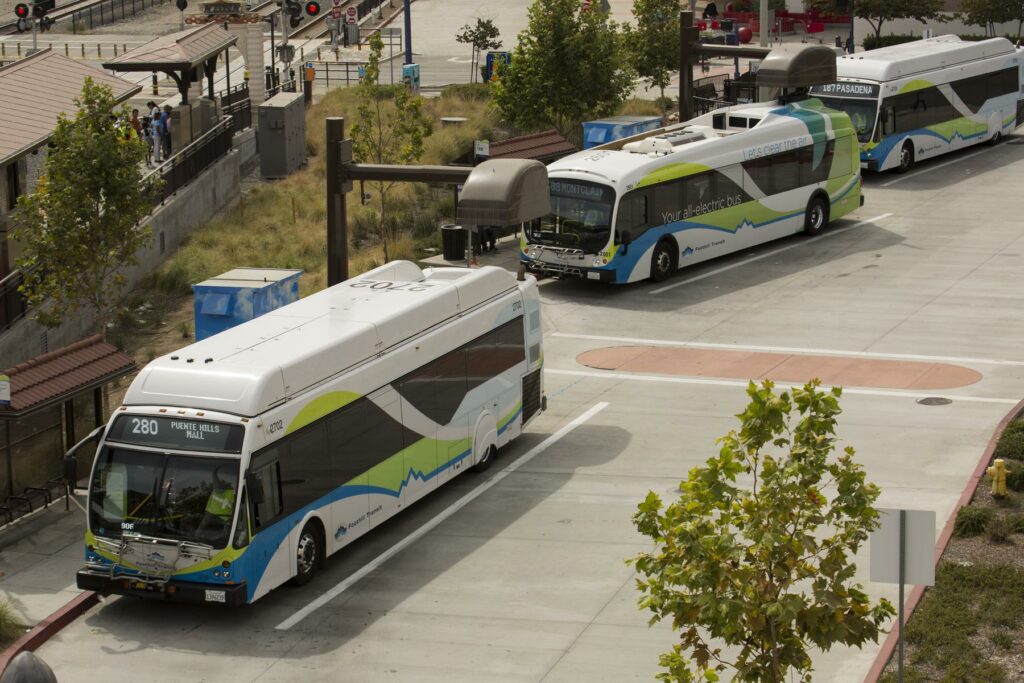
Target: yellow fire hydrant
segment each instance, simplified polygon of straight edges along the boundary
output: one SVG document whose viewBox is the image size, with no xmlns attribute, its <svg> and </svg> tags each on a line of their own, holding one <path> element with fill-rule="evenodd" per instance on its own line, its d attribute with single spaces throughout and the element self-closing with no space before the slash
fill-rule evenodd
<svg viewBox="0 0 1024 683">
<path fill-rule="evenodd" d="M 992 479 L 992 486 L 991 491 L 993 496 L 1000 497 L 1005 497 L 1007 493 L 1006 479 L 1007 475 L 1004 459 L 995 459 L 992 466 L 987 468 L 987 473 Z"/>
</svg>

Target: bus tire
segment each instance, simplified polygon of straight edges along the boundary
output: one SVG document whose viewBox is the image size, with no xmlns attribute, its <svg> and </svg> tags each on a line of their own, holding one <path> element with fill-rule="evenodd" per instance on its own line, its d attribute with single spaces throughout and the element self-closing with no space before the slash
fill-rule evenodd
<svg viewBox="0 0 1024 683">
<path fill-rule="evenodd" d="M 497 450 L 495 445 L 490 445 L 486 450 L 483 456 L 475 465 L 470 468 L 470 472 L 479 473 L 488 469 L 496 457 Z"/>
<path fill-rule="evenodd" d="M 297 547 L 297 558 L 296 574 L 291 581 L 292 585 L 299 586 L 304 585 L 310 581 L 323 561 L 325 549 L 322 530 L 317 523 L 310 521 L 303 527 Z"/>
<path fill-rule="evenodd" d="M 805 211 L 805 220 L 804 231 L 807 235 L 814 236 L 820 234 L 824 228 L 828 225 L 829 219 L 829 207 L 828 202 L 819 194 L 812 197 Z"/>
<path fill-rule="evenodd" d="M 676 265 L 675 250 L 670 240 L 662 239 L 656 246 L 652 255 L 650 275 L 650 279 L 655 282 L 664 282 L 676 269 Z"/>
<path fill-rule="evenodd" d="M 908 139 L 901 147 L 900 152 L 899 165 L 893 170 L 897 173 L 905 173 L 911 169 L 915 162 L 913 144 Z"/>
<path fill-rule="evenodd" d="M 1001 141 L 1002 135 L 1001 131 L 997 131 L 988 139 L 987 144 L 991 146 L 995 146 Z"/>
</svg>

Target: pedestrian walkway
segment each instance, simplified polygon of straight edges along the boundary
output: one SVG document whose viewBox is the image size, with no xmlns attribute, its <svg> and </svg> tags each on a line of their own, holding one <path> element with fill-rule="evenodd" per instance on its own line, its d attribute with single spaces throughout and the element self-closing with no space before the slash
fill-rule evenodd
<svg viewBox="0 0 1024 683">
<path fill-rule="evenodd" d="M 81 593 L 76 586 L 76 572 L 82 566 L 84 558 L 85 504 L 85 491 L 81 490 L 71 500 L 70 509 L 66 511 L 63 498 L 56 500 L 46 508 L 0 528 L 0 598 L 6 601 L 23 625 L 30 627 L 38 623 Z"/>
</svg>

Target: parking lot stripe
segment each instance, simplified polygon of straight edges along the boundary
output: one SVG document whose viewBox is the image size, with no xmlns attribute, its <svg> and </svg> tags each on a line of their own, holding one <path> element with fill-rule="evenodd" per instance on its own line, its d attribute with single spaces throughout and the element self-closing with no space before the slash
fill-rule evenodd
<svg viewBox="0 0 1024 683">
<path fill-rule="evenodd" d="M 985 152 L 987 150 L 979 150 L 972 153 L 960 156 L 952 160 L 939 164 L 933 166 L 931 165 L 914 173 L 901 176 L 887 182 L 881 184 L 881 187 L 885 188 L 900 182 L 918 177 L 919 176 L 950 165 L 960 163 L 964 160 Z"/>
<path fill-rule="evenodd" d="M 552 434 L 483 483 L 468 493 L 420 527 L 326 592 L 276 626 L 276 630 L 288 630 L 315 611 L 329 602 L 413 543 L 434 529 L 451 516 L 520 467 L 528 462 L 606 408 L 610 403 L 599 402 Z"/>
<path fill-rule="evenodd" d="M 1010 366 L 1024 366 L 1024 361 L 962 357 L 853 351 L 760 345 L 729 344 L 679 341 L 595 335 L 564 333 L 555 332 L 549 336 L 556 337 L 608 342 L 619 344 L 648 345 L 717 350 L 730 350 L 775 353 L 839 356 L 893 360 L 907 360 L 933 362 Z"/>
<path fill-rule="evenodd" d="M 747 388 L 748 380 L 735 380 L 638 374 L 602 371 L 563 370 L 546 368 L 544 372 L 550 375 L 557 375 L 626 381 L 636 381 Z M 915 400 L 936 397 L 947 398 L 954 402 L 986 403 L 1014 405 L 1019 402 L 1019 398 L 984 397 L 932 392 L 909 392 L 905 391 L 843 387 L 843 395 L 857 395 L 896 398 L 909 398 Z M 803 385 L 784 382 L 774 382 L 777 387 L 789 388 Z M 828 385 L 821 385 L 827 389 Z"/>
<path fill-rule="evenodd" d="M 800 240 L 786 246 L 734 263 L 719 268 L 666 286 L 651 290 L 649 294 L 657 294 L 731 270 L 775 255 L 823 239 L 844 233 L 857 227 L 882 220 L 893 215 L 892 213 L 886 213 L 872 218 L 860 221 L 852 225 L 835 229 L 807 239 Z"/>
</svg>

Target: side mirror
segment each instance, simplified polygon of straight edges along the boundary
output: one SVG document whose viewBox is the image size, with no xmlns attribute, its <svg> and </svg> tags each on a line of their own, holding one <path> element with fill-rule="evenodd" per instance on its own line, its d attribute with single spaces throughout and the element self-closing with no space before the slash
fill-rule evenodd
<svg viewBox="0 0 1024 683">
<path fill-rule="evenodd" d="M 626 246 L 630 245 L 632 241 L 631 231 L 627 230 L 623 230 L 620 234 L 620 243 Z"/>
<path fill-rule="evenodd" d="M 251 504 L 256 505 L 260 505 L 264 503 L 264 494 L 262 486 L 260 482 L 252 471 L 245 474 L 245 484 Z"/>
<path fill-rule="evenodd" d="M 74 445 L 65 455 L 63 461 L 63 477 L 68 484 L 69 488 L 73 490 L 77 481 L 77 452 L 85 445 L 93 441 L 99 440 L 103 435 L 106 427 L 102 425 L 97 427 L 84 438 Z"/>
</svg>

